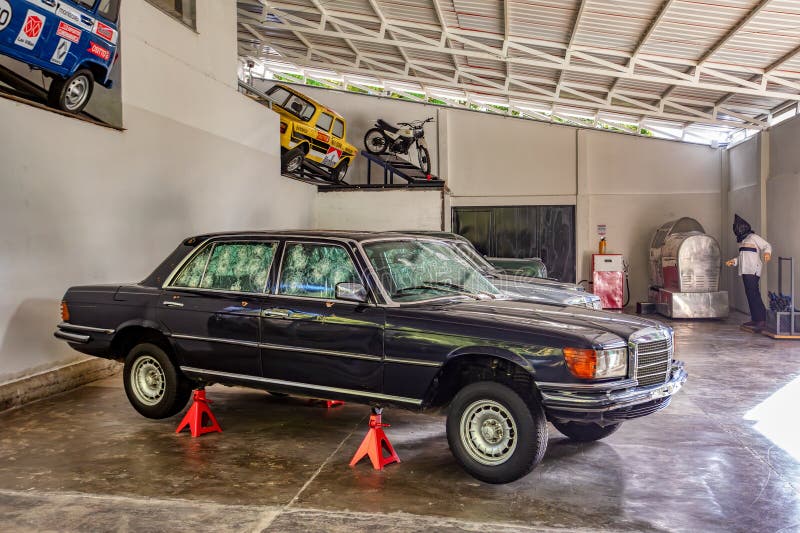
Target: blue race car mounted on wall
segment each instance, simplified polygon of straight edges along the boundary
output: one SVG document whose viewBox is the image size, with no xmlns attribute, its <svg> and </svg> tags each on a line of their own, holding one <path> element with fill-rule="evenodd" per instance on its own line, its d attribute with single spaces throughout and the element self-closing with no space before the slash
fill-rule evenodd
<svg viewBox="0 0 800 533">
<path fill-rule="evenodd" d="M 0 53 L 25 63 L 33 68 L 41 70 L 52 79 L 48 93 L 48 104 L 69 113 L 80 113 L 90 100 L 95 81 L 107 88 L 111 87 L 110 73 L 117 56 L 119 34 L 117 26 L 120 0 L 0 0 Z"/>
</svg>

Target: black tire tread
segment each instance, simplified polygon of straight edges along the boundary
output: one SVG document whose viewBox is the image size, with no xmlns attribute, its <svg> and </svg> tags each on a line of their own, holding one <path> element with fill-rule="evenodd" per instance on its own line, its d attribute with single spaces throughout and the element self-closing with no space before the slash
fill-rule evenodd
<svg viewBox="0 0 800 533">
<path fill-rule="evenodd" d="M 73 75 L 68 78 L 54 77 L 51 82 L 47 96 L 47 102 L 49 106 L 63 111 L 69 113 L 77 114 L 81 113 L 91 99 L 93 93 L 94 83 L 94 76 L 89 69 L 82 68 L 76 71 Z M 87 76 L 89 80 L 89 94 L 83 106 L 76 110 L 72 111 L 66 110 L 61 104 L 61 100 L 65 89 L 69 82 L 76 77 L 83 74 Z"/>
<path fill-rule="evenodd" d="M 379 155 L 386 153 L 388 148 L 388 140 L 386 136 L 383 131 L 378 128 L 371 128 L 365 133 L 364 140 L 364 144 L 366 151 L 370 153 L 370 154 Z M 371 149 L 367 140 L 372 132 L 378 132 L 384 137 L 385 141 L 384 145 L 382 150 L 378 151 Z"/>
<path fill-rule="evenodd" d="M 495 484 L 512 482 L 530 473 L 543 458 L 547 448 L 548 436 L 545 414 L 540 404 L 532 399 L 525 399 L 517 392 L 505 384 L 494 381 L 478 381 L 465 386 L 456 395 L 451 402 L 447 420 L 447 436 L 451 451 L 461 466 L 474 477 L 485 482 Z M 516 421 L 519 438 L 517 448 L 511 458 L 504 463 L 493 467 L 480 464 L 471 459 L 461 446 L 459 431 L 462 409 L 479 398 L 490 398 L 501 402 L 509 408 Z M 531 436 L 533 440 L 528 440 L 525 436 Z M 528 447 L 527 454 L 522 448 Z"/>
<path fill-rule="evenodd" d="M 552 421 L 553 424 L 556 429 L 571 440 L 578 442 L 591 442 L 599 440 L 609 436 L 614 433 L 621 427 L 622 422 L 605 426 L 600 426 L 594 423 L 566 422 Z"/>
<path fill-rule="evenodd" d="M 130 402 L 136 411 L 147 418 L 156 419 L 168 418 L 182 411 L 188 402 L 193 388 L 192 382 L 188 379 L 175 367 L 164 348 L 149 342 L 143 342 L 133 346 L 125 359 L 125 364 L 123 374 L 123 381 L 126 394 Z M 136 358 L 144 352 L 158 360 L 164 371 L 167 383 L 164 397 L 160 403 L 153 406 L 140 404 L 131 390 L 129 382 L 131 369 Z"/>
</svg>

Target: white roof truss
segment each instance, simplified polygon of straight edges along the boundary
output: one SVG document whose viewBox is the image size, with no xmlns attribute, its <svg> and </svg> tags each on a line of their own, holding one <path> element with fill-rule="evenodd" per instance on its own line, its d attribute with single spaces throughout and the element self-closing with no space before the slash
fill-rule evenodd
<svg viewBox="0 0 800 533">
<path fill-rule="evenodd" d="M 526 0 L 421 0 L 400 3 L 384 0 L 239 0 L 239 55 L 270 68 L 270 64 L 291 65 L 300 71 L 318 69 L 333 70 L 340 76 L 357 76 L 380 80 L 381 84 L 411 84 L 427 95 L 432 88 L 463 93 L 465 101 L 496 100 L 507 102 L 509 110 L 539 119 L 548 115 L 543 112 L 521 111 L 520 106 L 534 106 L 541 110 L 571 109 L 600 120 L 603 112 L 628 117 L 635 123 L 659 120 L 688 125 L 709 125 L 727 129 L 762 129 L 768 126 L 773 112 L 800 103 L 800 3 L 795 0 L 708 0 L 698 13 L 697 2 L 684 0 L 568 0 L 532 4 Z"/>
</svg>

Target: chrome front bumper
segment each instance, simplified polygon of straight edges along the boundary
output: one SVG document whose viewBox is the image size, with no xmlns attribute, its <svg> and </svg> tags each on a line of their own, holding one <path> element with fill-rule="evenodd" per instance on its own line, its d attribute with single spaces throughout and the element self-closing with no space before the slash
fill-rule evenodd
<svg viewBox="0 0 800 533">
<path fill-rule="evenodd" d="M 648 414 L 666 406 L 674 394 L 681 389 L 688 377 L 682 361 L 673 361 L 670 378 L 666 383 L 645 387 L 636 387 L 636 380 L 593 385 L 576 385 L 549 383 L 538 383 L 545 409 L 549 416 L 559 419 L 582 420 L 601 419 L 605 418 L 618 419 L 634 418 Z"/>
</svg>

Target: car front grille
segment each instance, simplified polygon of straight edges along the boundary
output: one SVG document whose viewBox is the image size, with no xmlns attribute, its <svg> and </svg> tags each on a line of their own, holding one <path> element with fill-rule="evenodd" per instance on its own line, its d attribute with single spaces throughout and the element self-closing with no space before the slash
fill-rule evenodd
<svg viewBox="0 0 800 533">
<path fill-rule="evenodd" d="M 667 381 L 670 372 L 672 355 L 672 346 L 671 339 L 660 339 L 652 341 L 637 343 L 636 348 L 637 357 L 636 376 L 640 386 L 649 386 L 663 383 Z"/>
</svg>

